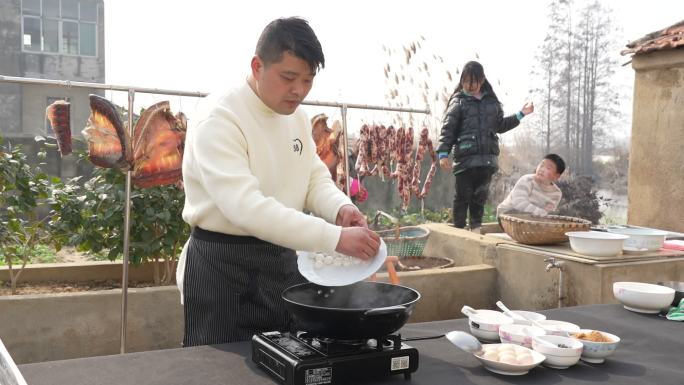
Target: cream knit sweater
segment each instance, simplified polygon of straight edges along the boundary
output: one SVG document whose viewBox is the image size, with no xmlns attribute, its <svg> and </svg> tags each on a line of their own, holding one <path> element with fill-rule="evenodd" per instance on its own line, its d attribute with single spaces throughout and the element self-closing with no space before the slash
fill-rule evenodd
<svg viewBox="0 0 684 385">
<path fill-rule="evenodd" d="M 222 95 L 210 95 L 202 103 L 187 132 L 183 164 L 183 175 L 186 198 L 182 217 L 188 224 L 212 231 L 236 235 L 249 235 L 291 249 L 331 253 L 336 249 L 342 228 L 333 224 L 340 208 L 352 201 L 334 185 L 328 170 L 316 153 L 316 147 L 311 134 L 311 125 L 304 111 L 300 109 L 288 116 L 277 114 L 265 105 L 245 81 L 243 85 Z M 185 260 L 185 247 L 176 276 L 182 280 Z M 303 209 L 315 215 L 304 214 Z"/>
<path fill-rule="evenodd" d="M 497 208 L 497 216 L 512 211 L 524 212 L 539 215 L 547 215 L 549 211 L 553 211 L 557 208 L 562 196 L 562 192 L 556 184 L 542 185 L 534 180 L 534 174 L 522 175 L 511 191 L 501 204 Z M 546 211 L 546 205 L 551 205 L 553 209 Z"/>
</svg>

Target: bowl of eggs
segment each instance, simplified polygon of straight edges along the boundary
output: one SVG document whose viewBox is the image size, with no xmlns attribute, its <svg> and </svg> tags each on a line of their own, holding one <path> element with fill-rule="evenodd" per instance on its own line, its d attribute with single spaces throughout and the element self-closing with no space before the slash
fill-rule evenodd
<svg viewBox="0 0 684 385">
<path fill-rule="evenodd" d="M 527 373 L 532 369 L 542 363 L 546 358 L 543 354 L 519 345 L 504 343 L 499 344 L 487 344 L 483 345 L 483 351 L 474 355 L 483 365 L 488 370 L 492 372 L 504 375 L 523 375 Z"/>
</svg>

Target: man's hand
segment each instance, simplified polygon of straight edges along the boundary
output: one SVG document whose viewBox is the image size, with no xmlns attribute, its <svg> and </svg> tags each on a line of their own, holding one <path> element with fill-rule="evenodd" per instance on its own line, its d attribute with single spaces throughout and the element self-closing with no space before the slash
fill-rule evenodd
<svg viewBox="0 0 684 385">
<path fill-rule="evenodd" d="M 375 232 L 363 227 L 345 227 L 342 230 L 336 249 L 336 251 L 342 254 L 355 257 L 364 260 L 369 260 L 377 254 L 380 243 L 380 238 Z"/>
<path fill-rule="evenodd" d="M 439 161 L 440 167 L 443 169 L 441 170 L 447 171 L 451 169 L 451 165 L 449 160 L 447 156 L 446 158 L 441 158 Z"/>
<path fill-rule="evenodd" d="M 534 107 L 533 102 L 526 102 L 521 111 L 525 116 L 526 116 L 534 112 Z"/>
<path fill-rule="evenodd" d="M 336 225 L 344 227 L 356 226 L 361 227 L 368 228 L 368 225 L 364 216 L 358 209 L 356 206 L 347 204 L 341 207 L 338 213 L 336 220 Z"/>
</svg>

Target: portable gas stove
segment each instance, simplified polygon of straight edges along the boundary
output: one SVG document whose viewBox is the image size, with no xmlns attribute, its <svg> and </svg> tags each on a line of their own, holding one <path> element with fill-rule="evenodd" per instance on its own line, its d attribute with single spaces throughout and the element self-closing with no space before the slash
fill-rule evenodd
<svg viewBox="0 0 684 385">
<path fill-rule="evenodd" d="M 252 339 L 252 360 L 282 384 L 291 385 L 304 385 L 337 384 L 355 379 L 361 379 L 401 374 L 407 379 L 418 369 L 419 357 L 417 349 L 402 343 L 400 335 L 391 335 L 374 339 L 345 341 L 322 338 L 309 337 L 306 332 L 268 332 L 254 335 Z"/>
</svg>

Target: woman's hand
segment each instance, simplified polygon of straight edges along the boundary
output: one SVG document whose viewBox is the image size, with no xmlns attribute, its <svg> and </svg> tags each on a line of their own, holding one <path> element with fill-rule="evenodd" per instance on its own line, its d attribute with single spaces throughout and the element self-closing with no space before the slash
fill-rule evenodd
<svg viewBox="0 0 684 385">
<path fill-rule="evenodd" d="M 520 111 L 526 116 L 534 112 L 534 107 L 533 102 L 527 102 Z"/>
<path fill-rule="evenodd" d="M 441 166 L 442 170 L 446 171 L 450 170 L 451 166 L 449 159 L 447 157 L 439 160 L 440 168 Z"/>
</svg>

